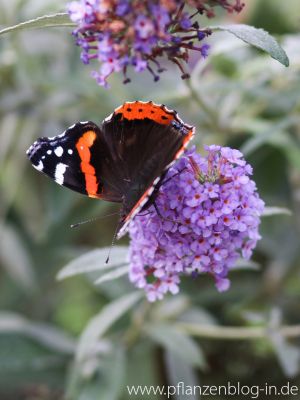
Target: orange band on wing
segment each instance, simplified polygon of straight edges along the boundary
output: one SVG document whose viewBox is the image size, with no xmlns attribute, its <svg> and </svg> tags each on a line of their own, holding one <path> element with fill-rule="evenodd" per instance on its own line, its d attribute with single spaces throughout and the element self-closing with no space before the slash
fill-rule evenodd
<svg viewBox="0 0 300 400">
<path fill-rule="evenodd" d="M 144 103 L 137 101 L 132 103 L 128 102 L 119 107 L 115 110 L 115 114 L 122 114 L 125 119 L 132 120 L 139 120 L 147 118 L 160 124 L 164 125 L 168 125 L 174 118 L 174 112 L 170 111 L 167 111 L 165 107 L 160 105 L 157 105 L 151 102 Z"/>
<path fill-rule="evenodd" d="M 96 172 L 94 167 L 90 164 L 91 158 L 91 154 L 90 150 L 96 138 L 96 133 L 93 131 L 86 131 L 83 135 L 78 141 L 76 145 L 77 150 L 81 160 L 81 170 L 85 176 L 87 194 L 91 197 L 98 197 L 97 195 L 98 185 L 96 177 Z"/>
</svg>

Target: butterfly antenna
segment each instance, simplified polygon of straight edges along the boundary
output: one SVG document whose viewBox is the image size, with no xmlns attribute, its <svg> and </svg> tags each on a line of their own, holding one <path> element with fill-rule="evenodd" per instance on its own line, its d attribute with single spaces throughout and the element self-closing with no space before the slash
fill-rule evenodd
<svg viewBox="0 0 300 400">
<path fill-rule="evenodd" d="M 120 213 L 116 212 L 114 213 L 113 213 L 102 216 L 95 217 L 90 219 L 86 220 L 73 224 L 70 225 L 71 228 L 76 228 L 82 225 L 87 223 L 94 222 L 100 219 L 112 216 L 117 215 Z"/>
<path fill-rule="evenodd" d="M 115 244 L 116 238 L 117 238 L 117 234 L 121 224 L 120 219 L 116 227 L 112 240 L 108 253 L 105 263 L 108 264 L 110 257 L 111 252 Z"/>
</svg>

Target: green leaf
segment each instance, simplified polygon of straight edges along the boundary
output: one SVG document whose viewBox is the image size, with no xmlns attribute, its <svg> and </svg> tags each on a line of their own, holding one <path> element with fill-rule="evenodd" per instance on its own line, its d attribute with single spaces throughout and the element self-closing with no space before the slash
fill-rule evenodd
<svg viewBox="0 0 300 400">
<path fill-rule="evenodd" d="M 295 345 L 288 342 L 286 338 L 282 335 L 280 331 L 280 327 L 282 323 L 282 311 L 277 308 L 273 308 L 271 311 L 268 329 L 267 333 L 271 342 L 272 343 L 279 362 L 284 373 L 287 377 L 292 378 L 298 375 L 300 367 L 300 351 L 299 347 Z"/>
<path fill-rule="evenodd" d="M 203 308 L 197 307 L 191 307 L 180 317 L 179 321 L 189 323 L 204 325 L 206 326 L 213 325 L 213 326 L 218 325 L 218 323 L 214 315 L 213 315 L 207 310 Z"/>
<path fill-rule="evenodd" d="M 127 262 L 128 246 L 116 246 L 112 249 L 109 263 L 105 263 L 111 247 L 106 247 L 99 249 L 93 250 L 77 258 L 69 263 L 63 268 L 59 272 L 56 279 L 60 280 L 76 275 L 80 274 L 87 273 L 94 271 L 104 271 L 112 268 L 124 266 Z"/>
<path fill-rule="evenodd" d="M 21 388 L 31 384 L 38 385 L 41 383 L 46 384 L 53 382 L 62 387 L 63 383 L 64 375 L 70 361 L 70 357 L 68 355 L 55 352 L 46 348 L 26 337 L 11 333 L 13 334 L 8 334 L 0 335 L 0 377 L 1 399 L 7 399 L 6 393 L 13 393 L 13 398 L 16 399 Z"/>
<path fill-rule="evenodd" d="M 271 124 L 265 121 L 257 119 L 253 124 L 253 119 L 246 119 L 242 125 L 245 127 L 240 126 L 238 129 L 244 129 L 255 135 L 249 139 L 242 145 L 241 150 L 244 155 L 248 155 L 252 153 L 256 150 L 261 146 L 267 143 L 277 147 L 282 150 L 286 152 L 288 156 L 291 148 L 297 150 L 297 144 L 292 140 L 287 132 L 288 129 L 293 126 L 298 126 L 300 122 L 299 116 L 289 115 L 286 117 L 282 118 L 279 122 Z M 299 156 L 299 150 L 296 154 Z"/>
<path fill-rule="evenodd" d="M 188 309 L 190 305 L 189 300 L 186 296 L 182 295 L 178 295 L 176 296 L 170 297 L 166 299 L 162 302 L 158 302 L 153 309 L 152 314 L 153 312 L 153 317 L 157 320 L 164 321 L 168 320 L 177 319 L 184 311 Z"/>
<path fill-rule="evenodd" d="M 48 324 L 36 323 L 28 320 L 17 314 L 3 311 L 4 312 L 0 312 L 0 334 L 10 333 L 20 334 L 30 338 L 36 341 L 52 350 L 58 351 L 62 353 L 73 354 L 75 350 L 76 342 L 70 337 L 60 330 Z"/>
<path fill-rule="evenodd" d="M 120 267 L 113 270 L 107 273 L 103 274 L 100 278 L 95 281 L 95 284 L 101 284 L 101 283 L 109 281 L 114 280 L 123 276 L 127 274 L 129 270 L 129 266 L 127 265 Z"/>
<path fill-rule="evenodd" d="M 76 25 L 72 22 L 71 22 L 68 13 L 57 13 L 52 15 L 46 15 L 30 20 L 26 21 L 10 27 L 5 28 L 0 31 L 0 35 L 21 30 L 28 29 L 37 28 L 60 27 L 71 27 Z"/>
<path fill-rule="evenodd" d="M 190 337 L 183 333 L 178 331 L 174 326 L 165 324 L 151 325 L 153 326 L 148 325 L 144 330 L 150 338 L 162 346 L 169 351 L 175 354 L 187 363 L 192 366 L 201 367 L 199 368 L 205 369 L 206 365 L 205 359 L 202 351 L 195 341 Z"/>
<path fill-rule="evenodd" d="M 264 211 L 262 215 L 263 217 L 277 215 L 286 215 L 291 216 L 292 214 L 291 210 L 288 209 L 283 207 L 265 207 Z"/>
<path fill-rule="evenodd" d="M 185 387 L 195 387 L 199 384 L 199 380 L 196 373 L 192 367 L 187 363 L 172 352 L 166 350 L 164 360 L 165 361 L 168 380 L 169 384 L 176 387 L 180 382 L 184 382 Z M 186 400 L 187 398 L 185 394 L 180 391 L 176 391 L 175 396 L 175 400 Z M 195 400 L 199 399 L 198 394 L 196 393 L 187 395 L 189 400 Z"/>
<path fill-rule="evenodd" d="M 231 270 L 252 270 L 257 271 L 260 269 L 260 265 L 257 263 L 253 261 L 240 258 L 235 263 L 230 269 Z"/>
<path fill-rule="evenodd" d="M 91 319 L 86 328 L 80 337 L 79 344 L 77 348 L 76 357 L 77 362 L 81 362 L 90 356 L 94 354 L 97 344 L 99 340 L 109 328 L 135 304 L 142 296 L 141 292 L 133 292 L 122 297 L 110 303 L 101 310 L 101 312 Z"/>
<path fill-rule="evenodd" d="M 125 383 L 124 381 L 126 373 L 126 359 L 124 350 L 119 343 L 116 343 L 109 354 L 102 356 L 98 366 L 98 376 L 96 381 L 90 380 L 86 382 L 82 382 L 73 395 L 67 398 L 75 398 L 79 400 L 93 400 L 97 399 L 106 400 L 118 400 L 124 391 Z"/>
<path fill-rule="evenodd" d="M 36 288 L 37 283 L 35 274 L 32 265 L 32 261 L 29 253 L 20 237 L 15 229 L 8 225 L 2 225 L 0 235 L 0 259 L 1 263 L 8 273 L 16 283 L 25 289 L 31 292 Z"/>
<path fill-rule="evenodd" d="M 112 354 L 109 354 L 108 359 L 103 362 L 100 369 L 102 385 L 102 392 L 101 399 L 116 400 L 120 398 L 122 393 L 124 389 L 124 382 L 126 374 L 126 357 L 124 349 L 122 346 L 122 343 L 116 343 L 112 350 Z"/>
<path fill-rule="evenodd" d="M 299 347 L 295 345 L 288 342 L 279 332 L 274 330 L 269 332 L 269 336 L 272 343 L 279 362 L 284 373 L 287 377 L 292 378 L 298 375 L 299 371 L 300 359 L 300 352 Z"/>
<path fill-rule="evenodd" d="M 286 53 L 283 49 L 274 38 L 267 32 L 265 30 L 256 28 L 248 25 L 242 24 L 238 24 L 234 25 L 224 25 L 208 27 L 213 31 L 225 31 L 231 33 L 248 44 L 249 44 L 268 53 L 271 57 L 278 61 L 282 64 L 287 67 L 289 66 L 289 60 Z"/>
</svg>

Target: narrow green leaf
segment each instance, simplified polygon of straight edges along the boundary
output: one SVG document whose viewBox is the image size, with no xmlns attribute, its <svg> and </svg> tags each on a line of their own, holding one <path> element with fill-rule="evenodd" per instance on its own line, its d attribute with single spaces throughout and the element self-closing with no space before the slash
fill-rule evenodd
<svg viewBox="0 0 300 400">
<path fill-rule="evenodd" d="M 59 27 L 71 27 L 76 25 L 72 22 L 71 22 L 69 17 L 67 13 L 57 13 L 52 15 L 46 15 L 30 20 L 0 30 L 0 35 L 21 30 L 28 29 L 38 28 Z"/>
<path fill-rule="evenodd" d="M 23 387 L 29 382 L 41 382 L 42 378 L 44 383 L 47 378 L 56 382 L 62 382 L 62 375 L 67 366 L 67 363 L 70 362 L 70 356 L 66 354 L 61 354 L 56 352 L 52 349 L 48 349 L 38 343 L 18 334 L 13 333 L 8 335 L 0 335 L 0 374 L 1 400 L 8 399 L 5 393 L 16 391 L 17 388 Z M 19 397 L 17 395 L 12 397 L 14 400 Z"/>
<path fill-rule="evenodd" d="M 249 44 L 268 53 L 271 57 L 278 61 L 282 64 L 287 67 L 289 66 L 289 60 L 286 53 L 283 49 L 274 38 L 267 32 L 265 30 L 256 28 L 248 25 L 242 24 L 238 24 L 234 25 L 228 25 L 212 26 L 209 28 L 213 31 L 225 31 L 231 33 L 248 44 Z"/>
<path fill-rule="evenodd" d="M 253 120 L 247 118 L 244 122 L 244 128 L 241 126 L 237 129 L 245 129 L 254 135 L 244 143 L 241 148 L 242 153 L 247 156 L 251 154 L 261 146 L 268 143 L 279 148 L 289 154 L 290 148 L 298 150 L 296 144 L 292 141 L 287 132 L 287 130 L 292 126 L 298 126 L 300 122 L 299 116 L 289 115 L 286 117 L 282 118 L 279 122 L 275 123 L 266 122 L 265 120 L 261 120 L 257 119 L 253 124 Z"/>
<path fill-rule="evenodd" d="M 176 295 L 178 296 L 173 296 L 166 299 L 162 302 L 158 302 L 153 308 L 153 317 L 157 320 L 164 321 L 177 319 L 185 311 L 189 309 L 190 305 L 189 298 L 183 295 Z"/>
<path fill-rule="evenodd" d="M 230 269 L 231 270 L 252 270 L 257 271 L 260 269 L 260 265 L 257 263 L 253 261 L 240 258 L 236 262 Z"/>
<path fill-rule="evenodd" d="M 102 275 L 100 278 L 95 281 L 95 284 L 101 284 L 101 283 L 109 281 L 114 280 L 123 276 L 127 274 L 129 270 L 129 266 L 127 265 L 114 269 L 111 271 Z"/>
<path fill-rule="evenodd" d="M 126 361 L 125 352 L 119 343 L 115 343 L 109 354 L 102 356 L 97 365 L 94 359 L 93 362 L 98 373 L 96 374 L 97 378 L 83 383 L 79 378 L 77 389 L 72 396 L 66 397 L 69 398 L 83 400 L 93 400 L 97 399 L 106 400 L 116 400 L 120 399 L 124 391 L 125 386 L 126 366 Z"/>
<path fill-rule="evenodd" d="M 271 342 L 272 343 L 279 362 L 284 373 L 287 377 L 292 378 L 298 375 L 300 367 L 300 352 L 299 347 L 293 344 L 289 343 L 285 337 L 281 334 L 280 329 L 282 322 L 282 310 L 276 307 L 271 309 L 269 324 L 267 333 Z"/>
<path fill-rule="evenodd" d="M 63 268 L 59 272 L 56 279 L 60 280 L 76 275 L 80 274 L 87 273 L 94 271 L 104 271 L 111 268 L 124 266 L 127 262 L 128 246 L 114 246 L 111 252 L 109 263 L 105 263 L 111 247 L 106 247 L 99 249 L 93 250 L 77 258 L 69 263 Z"/>
<path fill-rule="evenodd" d="M 80 338 L 79 343 L 76 354 L 76 359 L 79 363 L 83 361 L 91 355 L 93 355 L 97 346 L 99 340 L 109 328 L 135 304 L 142 296 L 141 292 L 133 292 L 122 297 L 110 303 L 101 310 L 101 312 L 91 319 L 83 333 Z"/>
<path fill-rule="evenodd" d="M 17 231 L 12 226 L 6 225 L 2 225 L 0 235 L 0 262 L 15 282 L 26 290 L 31 291 L 35 288 L 37 284 L 35 274 L 33 269 L 30 255 Z"/>
<path fill-rule="evenodd" d="M 283 207 L 265 207 L 264 211 L 262 215 L 263 217 L 277 215 L 287 215 L 291 216 L 292 214 L 291 210 L 288 209 Z"/>
<path fill-rule="evenodd" d="M 190 323 L 208 326 L 213 324 L 213 326 L 218 325 L 218 322 L 215 316 L 205 309 L 200 307 L 190 307 L 179 319 L 180 322 Z"/>
<path fill-rule="evenodd" d="M 174 326 L 165 324 L 158 324 L 156 325 L 147 325 L 144 331 L 154 341 L 162 346 L 169 351 L 172 352 L 189 364 L 189 365 L 199 367 L 203 369 L 206 367 L 206 364 L 203 352 L 197 344 L 192 338 L 187 335 L 183 333 L 178 331 Z"/>
<path fill-rule="evenodd" d="M 76 343 L 74 339 L 64 333 L 64 332 L 49 324 L 32 322 L 15 313 L 2 311 L 4 312 L 0 312 L 0 334 L 9 333 L 14 333 L 23 335 L 28 337 L 51 349 L 62 353 L 73 354 L 75 351 Z"/>
<path fill-rule="evenodd" d="M 273 345 L 274 350 L 277 356 L 279 362 L 284 373 L 288 378 L 292 378 L 298 375 L 299 371 L 300 361 L 300 352 L 299 347 L 295 345 L 290 343 L 277 331 L 270 331 L 269 334 L 270 340 Z"/>
<path fill-rule="evenodd" d="M 179 382 L 184 382 L 185 387 L 191 386 L 195 388 L 199 383 L 199 379 L 197 375 L 192 366 L 187 363 L 179 357 L 172 352 L 167 350 L 165 353 L 164 358 L 168 380 L 169 384 L 175 387 L 181 383 Z M 185 394 L 180 391 L 176 391 L 175 396 L 175 400 L 186 400 L 187 398 Z M 188 394 L 188 400 L 195 400 L 199 399 L 199 393 Z"/>
</svg>

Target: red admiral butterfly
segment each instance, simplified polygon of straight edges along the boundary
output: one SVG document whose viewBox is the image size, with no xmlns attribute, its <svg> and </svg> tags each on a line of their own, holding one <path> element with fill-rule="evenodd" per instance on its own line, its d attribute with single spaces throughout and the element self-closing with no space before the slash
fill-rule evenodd
<svg viewBox="0 0 300 400">
<path fill-rule="evenodd" d="M 176 112 L 168 109 L 163 105 L 157 105 L 151 102 L 126 102 L 105 119 L 100 127 L 91 121 L 75 123 L 60 135 L 50 138 L 44 137 L 39 139 L 28 149 L 27 154 L 34 167 L 52 178 L 59 184 L 91 197 L 122 204 L 121 217 L 118 229 L 118 237 L 122 236 L 131 219 L 139 212 L 148 208 L 154 201 L 165 174 L 170 165 L 181 155 L 194 133 L 194 128 L 184 123 L 178 116 Z"/>
</svg>

